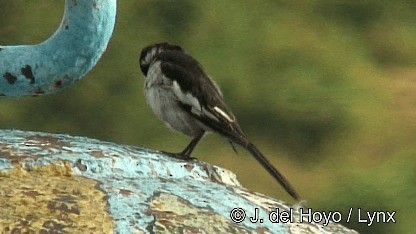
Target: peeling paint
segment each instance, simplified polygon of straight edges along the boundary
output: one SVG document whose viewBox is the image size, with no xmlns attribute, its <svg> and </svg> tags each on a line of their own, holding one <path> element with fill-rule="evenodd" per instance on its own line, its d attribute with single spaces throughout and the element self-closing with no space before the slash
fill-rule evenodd
<svg viewBox="0 0 416 234">
<path fill-rule="evenodd" d="M 62 82 L 64 81 L 60 80 L 58 80 L 54 82 L 54 88 L 61 88 L 62 86 Z"/>
<path fill-rule="evenodd" d="M 16 83 L 17 79 L 17 77 L 13 75 L 9 72 L 7 72 L 2 76 L 7 80 L 8 84 L 12 84 L 12 85 Z"/>
<path fill-rule="evenodd" d="M 285 210 L 292 207 L 284 203 L 246 190 L 240 186 L 234 174 L 226 170 L 198 161 L 184 161 L 166 156 L 156 151 L 152 151 L 132 146 L 122 145 L 81 137 L 74 137 L 66 135 L 16 131 L 17 130 L 0 130 L 0 227 L 4 227 L 0 232 L 34 232 L 45 233 L 49 232 L 88 233 L 157 233 L 169 232 L 210 233 L 301 233 L 311 229 L 315 233 L 330 233 L 332 229 L 336 233 L 356 233 L 337 224 L 332 223 L 324 228 L 318 224 L 303 223 L 290 225 L 265 221 L 260 224 L 247 221 L 236 224 L 229 219 L 232 208 L 240 207 L 249 212 L 259 207 L 260 213 L 267 214 L 271 207 L 280 207 Z M 101 152 L 98 157 L 90 154 L 97 152 Z"/>
<path fill-rule="evenodd" d="M 53 165 L 45 165 L 32 171 L 28 171 L 20 167 L 16 163 L 14 169 L 3 171 L 0 175 L 0 232 L 23 233 L 76 233 L 111 233 L 114 228 L 114 222 L 107 213 L 108 209 L 107 203 L 103 199 L 105 195 L 102 190 L 97 189 L 98 182 L 84 177 L 72 176 L 71 170 L 68 164 L 63 163 L 59 166 Z M 63 177 L 59 175 L 67 175 Z"/>
<path fill-rule="evenodd" d="M 86 165 L 82 164 L 82 160 L 80 159 L 75 162 L 75 166 L 81 171 L 86 171 L 88 168 Z"/>
<path fill-rule="evenodd" d="M 129 190 L 125 189 L 121 189 L 120 188 L 119 193 L 124 196 L 129 196 L 133 195 L 133 192 Z"/>
<path fill-rule="evenodd" d="M 35 77 L 33 76 L 32 69 L 30 65 L 26 65 L 25 67 L 21 68 L 21 72 L 23 76 L 24 75 L 26 79 L 28 79 L 30 82 L 30 84 L 34 84 L 35 82 Z"/>
<path fill-rule="evenodd" d="M 197 207 L 180 197 L 165 193 L 157 193 L 151 198 L 150 207 L 147 213 L 155 217 L 155 232 L 159 233 L 163 232 L 168 233 L 202 233 L 201 227 L 203 227 L 203 233 L 253 233 L 253 230 L 237 224 L 226 218 L 213 212 L 211 209 L 202 207 Z"/>
</svg>

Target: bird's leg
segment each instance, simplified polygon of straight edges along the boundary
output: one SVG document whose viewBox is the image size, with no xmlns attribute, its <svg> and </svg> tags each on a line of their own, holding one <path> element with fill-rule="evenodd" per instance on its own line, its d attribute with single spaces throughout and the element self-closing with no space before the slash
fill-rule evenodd
<svg viewBox="0 0 416 234">
<path fill-rule="evenodd" d="M 179 153 L 174 153 L 162 152 L 167 154 L 170 156 L 181 159 L 186 160 L 192 160 L 196 158 L 190 157 L 190 156 L 195 147 L 202 137 L 203 137 L 204 133 L 203 131 L 202 133 L 193 138 L 191 141 L 183 151 Z"/>
<path fill-rule="evenodd" d="M 191 158 L 190 156 L 195 147 L 202 137 L 203 137 L 204 133 L 201 133 L 201 134 L 192 139 L 190 143 L 188 145 L 180 154 L 181 154 L 185 157 L 187 158 Z"/>
</svg>

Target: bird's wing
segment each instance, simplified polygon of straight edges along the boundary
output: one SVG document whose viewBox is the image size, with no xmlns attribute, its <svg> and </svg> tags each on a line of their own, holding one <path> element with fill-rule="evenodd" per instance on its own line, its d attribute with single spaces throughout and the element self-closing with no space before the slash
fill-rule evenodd
<svg viewBox="0 0 416 234">
<path fill-rule="evenodd" d="M 167 52 L 162 54 L 158 57 L 161 61 L 161 68 L 162 72 L 165 76 L 173 81 L 172 89 L 186 111 L 188 111 L 203 124 L 225 136 L 234 135 L 244 135 L 239 126 L 234 115 L 224 101 L 220 91 L 214 83 L 208 77 L 204 72 L 202 67 L 196 60 L 186 53 L 171 53 Z"/>
</svg>

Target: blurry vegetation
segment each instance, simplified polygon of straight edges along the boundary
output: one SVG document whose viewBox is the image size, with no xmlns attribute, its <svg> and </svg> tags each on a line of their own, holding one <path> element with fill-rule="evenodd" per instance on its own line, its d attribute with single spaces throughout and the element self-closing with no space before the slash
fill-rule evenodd
<svg viewBox="0 0 416 234">
<path fill-rule="evenodd" d="M 361 1 L 281 1 L 266 0 L 260 1 L 140 1 L 124 0 L 118 2 L 118 13 L 115 31 L 106 53 L 92 72 L 74 86 L 55 95 L 0 100 L 0 127 L 87 136 L 104 140 L 156 149 L 179 151 L 188 143 L 188 138 L 166 129 L 145 105 L 143 93 L 143 77 L 139 70 L 138 55 L 142 47 L 158 41 L 168 41 L 182 45 L 202 63 L 207 71 L 221 86 L 227 101 L 234 111 L 247 134 L 284 173 L 314 209 L 341 210 L 345 218 L 350 207 L 374 211 L 382 210 L 397 211 L 395 224 L 358 224 L 358 216 L 346 225 L 365 233 L 409 233 L 416 217 L 416 154 L 416 2 L 379 0 Z M 31 0 L 0 1 L 0 45 L 38 43 L 47 38 L 60 23 L 63 1 Z M 207 136 L 195 150 L 195 157 L 235 171 L 246 187 L 282 199 L 288 198 L 275 182 L 242 149 L 237 156 L 220 137 Z"/>
</svg>

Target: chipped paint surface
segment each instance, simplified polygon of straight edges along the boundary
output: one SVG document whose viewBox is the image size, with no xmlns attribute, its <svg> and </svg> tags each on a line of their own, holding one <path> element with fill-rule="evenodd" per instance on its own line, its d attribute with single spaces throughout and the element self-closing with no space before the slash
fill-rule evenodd
<svg viewBox="0 0 416 234">
<path fill-rule="evenodd" d="M 244 226 L 233 223 L 230 219 L 215 213 L 210 208 L 202 208 L 194 206 L 187 201 L 177 196 L 164 193 L 155 194 L 150 202 L 150 209 L 148 213 L 155 217 L 155 224 L 156 232 L 177 233 L 252 233 L 253 230 L 245 228 Z"/>
<path fill-rule="evenodd" d="M 104 193 L 99 189 L 98 182 L 84 177 L 75 176 L 71 176 L 72 172 L 68 164 L 64 161 L 58 162 L 55 164 L 39 166 L 35 166 L 30 169 L 21 167 L 21 164 L 15 162 L 14 169 L 0 172 L 0 233 L 60 233 L 64 232 L 73 233 L 111 233 L 114 228 L 114 223 L 108 212 L 108 208 Z"/>
<path fill-rule="evenodd" d="M 65 0 L 65 12 L 60 26 L 54 34 L 48 39 L 42 43 L 35 45 L 0 46 L 0 90 L 1 96 L 14 96 L 37 95 L 52 93 L 70 86 L 80 79 L 89 71 L 93 68 L 105 50 L 114 28 L 116 11 L 116 0 Z"/>
<path fill-rule="evenodd" d="M 306 228 L 321 233 L 328 233 L 320 225 L 298 224 L 291 226 L 280 223 L 271 223 L 266 220 L 262 223 L 252 223 L 247 220 L 237 225 L 230 220 L 230 211 L 236 207 L 245 209 L 249 218 L 256 207 L 263 213 L 268 213 L 268 206 L 288 209 L 288 206 L 270 198 L 250 192 L 241 187 L 233 174 L 223 169 L 205 163 L 194 161 L 184 161 L 171 158 L 154 151 L 81 137 L 73 137 L 65 135 L 5 130 L 0 130 L 0 186 L 6 184 L 14 188 L 9 196 L 4 188 L 0 188 L 0 210 L 8 208 L 17 212 L 12 218 L 0 216 L 0 232 L 14 227 L 35 229 L 49 227 L 73 233 L 69 228 L 74 227 L 92 228 L 87 224 L 113 229 L 115 233 L 279 233 L 298 233 Z M 64 220 L 70 219 L 72 226 L 56 218 L 50 223 L 51 216 L 45 216 L 33 208 L 24 208 L 23 203 L 28 203 L 34 206 L 42 204 L 43 210 L 54 210 L 50 215 L 64 214 Z M 80 216 L 87 217 L 91 222 L 81 221 Z M 97 212 L 93 216 L 101 217 L 98 222 L 89 212 Z"/>
</svg>

